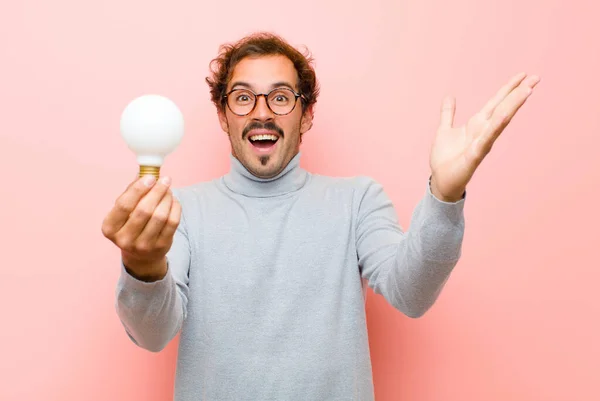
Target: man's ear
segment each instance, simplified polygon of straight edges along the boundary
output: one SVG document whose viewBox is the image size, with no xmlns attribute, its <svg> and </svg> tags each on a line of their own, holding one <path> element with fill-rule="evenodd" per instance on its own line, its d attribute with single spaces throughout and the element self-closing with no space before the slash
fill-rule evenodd
<svg viewBox="0 0 600 401">
<path fill-rule="evenodd" d="M 301 121 L 300 134 L 304 134 L 310 130 L 313 124 L 314 112 L 313 106 L 309 106 L 303 113 L 303 115 Z"/>
<path fill-rule="evenodd" d="M 219 120 L 222 130 L 228 134 L 229 134 L 229 127 L 226 115 L 224 110 L 218 110 L 218 116 Z"/>
</svg>

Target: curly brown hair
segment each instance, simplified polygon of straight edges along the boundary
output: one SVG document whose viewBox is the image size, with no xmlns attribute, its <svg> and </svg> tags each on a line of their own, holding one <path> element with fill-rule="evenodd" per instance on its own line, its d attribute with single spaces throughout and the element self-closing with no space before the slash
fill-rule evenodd
<svg viewBox="0 0 600 401">
<path fill-rule="evenodd" d="M 313 66 L 313 59 L 308 50 L 302 53 L 276 34 L 264 32 L 257 32 L 245 37 L 233 44 L 225 44 L 220 46 L 218 57 L 212 60 L 210 64 L 212 76 L 205 79 L 210 88 L 211 99 L 219 111 L 224 112 L 226 103 L 225 99 L 226 89 L 235 67 L 241 60 L 247 57 L 255 57 L 275 55 L 282 55 L 288 58 L 293 64 L 298 74 L 298 89 L 302 97 L 302 106 L 304 111 L 316 103 L 319 92 L 319 86 Z"/>
</svg>

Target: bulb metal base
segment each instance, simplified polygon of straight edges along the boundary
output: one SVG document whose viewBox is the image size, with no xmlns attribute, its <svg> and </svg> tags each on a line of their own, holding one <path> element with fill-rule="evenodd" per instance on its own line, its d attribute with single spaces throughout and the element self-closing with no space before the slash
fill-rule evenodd
<svg viewBox="0 0 600 401">
<path fill-rule="evenodd" d="M 140 178 L 143 176 L 148 175 L 152 175 L 158 180 L 160 176 L 160 167 L 152 166 L 140 166 L 139 172 L 139 176 Z"/>
</svg>

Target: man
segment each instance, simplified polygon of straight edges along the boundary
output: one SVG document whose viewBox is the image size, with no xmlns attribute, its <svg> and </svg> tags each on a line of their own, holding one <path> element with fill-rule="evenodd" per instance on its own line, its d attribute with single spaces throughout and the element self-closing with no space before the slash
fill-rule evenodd
<svg viewBox="0 0 600 401">
<path fill-rule="evenodd" d="M 404 233 L 398 224 L 394 207 L 378 183 L 366 177 L 336 178 L 311 174 L 299 167 L 299 149 L 303 134 L 311 128 L 319 88 L 310 61 L 278 36 L 257 33 L 222 48 L 209 84 L 221 126 L 231 141 L 231 169 L 224 177 L 171 191 L 168 176 L 156 183 L 150 176 L 134 181 L 119 198 L 103 223 L 103 233 L 121 249 L 122 267 L 116 295 L 117 312 L 129 336 L 138 346 L 157 352 L 181 331 L 175 389 L 176 401 L 207 400 L 374 400 L 364 305 L 362 280 L 397 309 L 411 317 L 421 317 L 434 303 L 460 256 L 464 225 L 463 209 L 467 183 L 506 125 L 531 93 L 539 78 L 519 74 L 512 79 L 463 127 L 453 127 L 454 99 L 444 99 L 440 125 L 430 155 L 431 176 L 424 184 L 425 195 L 414 210 L 409 231 Z"/>
</svg>

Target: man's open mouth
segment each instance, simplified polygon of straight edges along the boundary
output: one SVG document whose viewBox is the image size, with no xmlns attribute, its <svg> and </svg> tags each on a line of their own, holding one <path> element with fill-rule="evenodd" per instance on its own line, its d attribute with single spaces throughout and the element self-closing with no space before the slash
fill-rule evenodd
<svg viewBox="0 0 600 401">
<path fill-rule="evenodd" d="M 279 137 L 273 134 L 257 134 L 249 137 L 250 142 L 255 148 L 266 150 L 270 148 L 278 141 Z"/>
</svg>

